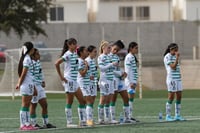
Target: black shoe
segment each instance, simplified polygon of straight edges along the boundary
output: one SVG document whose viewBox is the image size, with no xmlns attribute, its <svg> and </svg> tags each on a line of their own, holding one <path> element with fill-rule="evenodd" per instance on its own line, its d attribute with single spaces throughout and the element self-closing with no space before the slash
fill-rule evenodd
<svg viewBox="0 0 200 133">
<path fill-rule="evenodd" d="M 42 127 L 38 124 L 37 124 L 33 126 L 39 129 L 45 129 Z"/>
<path fill-rule="evenodd" d="M 132 118 L 129 119 L 136 122 L 140 122 L 140 121 L 132 117 Z"/>
<path fill-rule="evenodd" d="M 45 128 L 55 128 L 57 127 L 53 125 L 49 123 L 43 126 Z"/>
</svg>

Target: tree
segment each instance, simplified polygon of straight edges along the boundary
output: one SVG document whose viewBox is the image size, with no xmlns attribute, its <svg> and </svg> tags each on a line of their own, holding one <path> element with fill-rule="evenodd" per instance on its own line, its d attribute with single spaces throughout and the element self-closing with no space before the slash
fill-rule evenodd
<svg viewBox="0 0 200 133">
<path fill-rule="evenodd" d="M 26 30 L 30 35 L 37 35 L 42 34 L 46 36 L 46 35 L 45 31 L 41 28 L 41 23 L 47 22 L 47 18 L 48 8 L 50 6 L 51 2 L 51 0 L 0 0 L 0 31 L 2 31 L 6 33 L 8 35 L 10 34 L 11 30 L 14 30 L 19 36 L 21 39 Z"/>
</svg>

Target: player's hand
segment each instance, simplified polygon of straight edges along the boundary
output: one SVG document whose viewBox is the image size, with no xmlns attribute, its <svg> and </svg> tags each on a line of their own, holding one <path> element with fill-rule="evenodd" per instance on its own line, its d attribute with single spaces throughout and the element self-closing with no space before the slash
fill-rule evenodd
<svg viewBox="0 0 200 133">
<path fill-rule="evenodd" d="M 62 77 L 61 80 L 62 81 L 66 83 L 68 82 L 66 78 Z"/>
<path fill-rule="evenodd" d="M 118 62 L 114 62 L 112 63 L 114 66 L 118 66 L 120 64 Z"/>
<path fill-rule="evenodd" d="M 94 80 L 94 76 L 92 74 L 90 77 L 90 80 Z"/>
<path fill-rule="evenodd" d="M 20 85 L 18 83 L 15 88 L 15 89 L 19 89 L 20 87 Z"/>
<path fill-rule="evenodd" d="M 179 58 L 180 57 L 180 53 L 178 52 L 179 51 L 175 52 L 176 57 Z"/>
<path fill-rule="evenodd" d="M 45 81 L 43 81 L 41 85 L 44 89 L 46 86 Z"/>
<path fill-rule="evenodd" d="M 127 77 L 127 73 L 125 72 L 122 74 L 122 78 L 125 79 Z"/>
<path fill-rule="evenodd" d="M 130 86 L 132 89 L 136 88 L 136 85 L 133 83 L 131 83 Z"/>
</svg>

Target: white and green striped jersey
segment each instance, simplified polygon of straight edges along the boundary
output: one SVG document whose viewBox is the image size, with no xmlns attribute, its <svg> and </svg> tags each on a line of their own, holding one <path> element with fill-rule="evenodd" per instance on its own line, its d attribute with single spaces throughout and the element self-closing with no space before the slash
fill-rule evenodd
<svg viewBox="0 0 200 133">
<path fill-rule="evenodd" d="M 42 85 L 41 84 L 44 80 L 44 76 L 42 71 L 42 67 L 40 62 L 38 59 L 37 61 L 33 60 L 32 59 L 33 63 L 33 67 L 34 73 L 33 71 L 34 79 L 34 83 L 38 85 Z"/>
<path fill-rule="evenodd" d="M 125 58 L 124 64 L 125 70 L 126 74 L 127 72 L 127 77 L 124 79 L 126 80 L 130 83 L 136 83 L 138 78 L 137 65 L 137 63 L 134 55 L 130 53 L 128 53 Z"/>
<path fill-rule="evenodd" d="M 122 73 L 119 66 L 114 66 L 114 78 L 120 78 Z M 116 54 L 110 53 L 109 56 L 110 60 L 111 58 L 112 63 L 115 62 L 119 63 L 120 61 L 119 56 Z"/>
<path fill-rule="evenodd" d="M 62 57 L 64 61 L 64 77 L 68 80 L 77 81 L 78 69 L 78 58 L 76 53 L 74 51 L 72 54 L 72 52 L 68 50 Z"/>
<path fill-rule="evenodd" d="M 175 62 L 176 58 L 176 56 L 174 55 L 172 55 L 169 53 L 165 55 L 164 58 L 164 63 L 167 73 L 167 79 L 170 80 L 174 80 L 181 81 L 181 78 L 180 67 L 179 63 L 177 64 L 176 69 L 172 69 L 170 66 L 170 64 Z"/>
<path fill-rule="evenodd" d="M 28 70 L 25 77 L 23 81 L 23 85 L 25 83 L 26 84 L 33 83 L 34 79 L 33 74 L 33 63 L 29 55 L 27 54 L 24 58 L 23 63 L 23 67 L 27 68 Z"/>
<path fill-rule="evenodd" d="M 90 85 L 90 70 L 88 67 L 87 74 L 86 72 L 85 76 L 81 76 L 79 72 L 78 75 L 77 81 L 82 88 L 82 86 L 86 86 Z M 85 69 L 86 66 L 83 59 L 79 58 L 78 59 L 78 71 Z"/>
<path fill-rule="evenodd" d="M 113 69 L 114 71 L 114 67 L 111 60 L 108 55 L 104 54 L 101 54 L 98 58 L 98 64 L 100 71 L 100 79 L 102 80 L 107 79 L 105 80 L 110 80 L 112 81 L 114 76 Z"/>
<path fill-rule="evenodd" d="M 90 75 L 93 76 L 94 76 L 94 80 L 92 80 L 90 81 L 94 84 L 92 85 L 97 85 L 98 76 L 97 67 L 95 59 L 91 59 L 89 55 L 85 60 L 87 61 L 90 71 Z"/>
</svg>

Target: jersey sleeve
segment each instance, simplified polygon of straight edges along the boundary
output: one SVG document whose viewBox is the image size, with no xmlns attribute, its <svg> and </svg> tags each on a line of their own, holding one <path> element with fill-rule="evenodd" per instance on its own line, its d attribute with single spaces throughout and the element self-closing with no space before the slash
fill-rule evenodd
<svg viewBox="0 0 200 133">
<path fill-rule="evenodd" d="M 106 61 L 104 57 L 99 56 L 98 59 L 98 64 L 100 71 L 104 72 L 108 69 L 112 67 L 114 66 L 112 65 L 114 64 L 110 63 L 106 65 L 105 62 Z"/>
<path fill-rule="evenodd" d="M 25 57 L 23 63 L 23 67 L 29 68 L 31 63 L 31 59 Z"/>
<path fill-rule="evenodd" d="M 79 59 L 78 62 L 78 71 L 83 70 L 85 66 L 83 61 Z"/>
<path fill-rule="evenodd" d="M 66 52 L 61 58 L 64 60 L 62 61 L 66 61 L 65 62 L 69 60 L 69 56 Z"/>
</svg>

